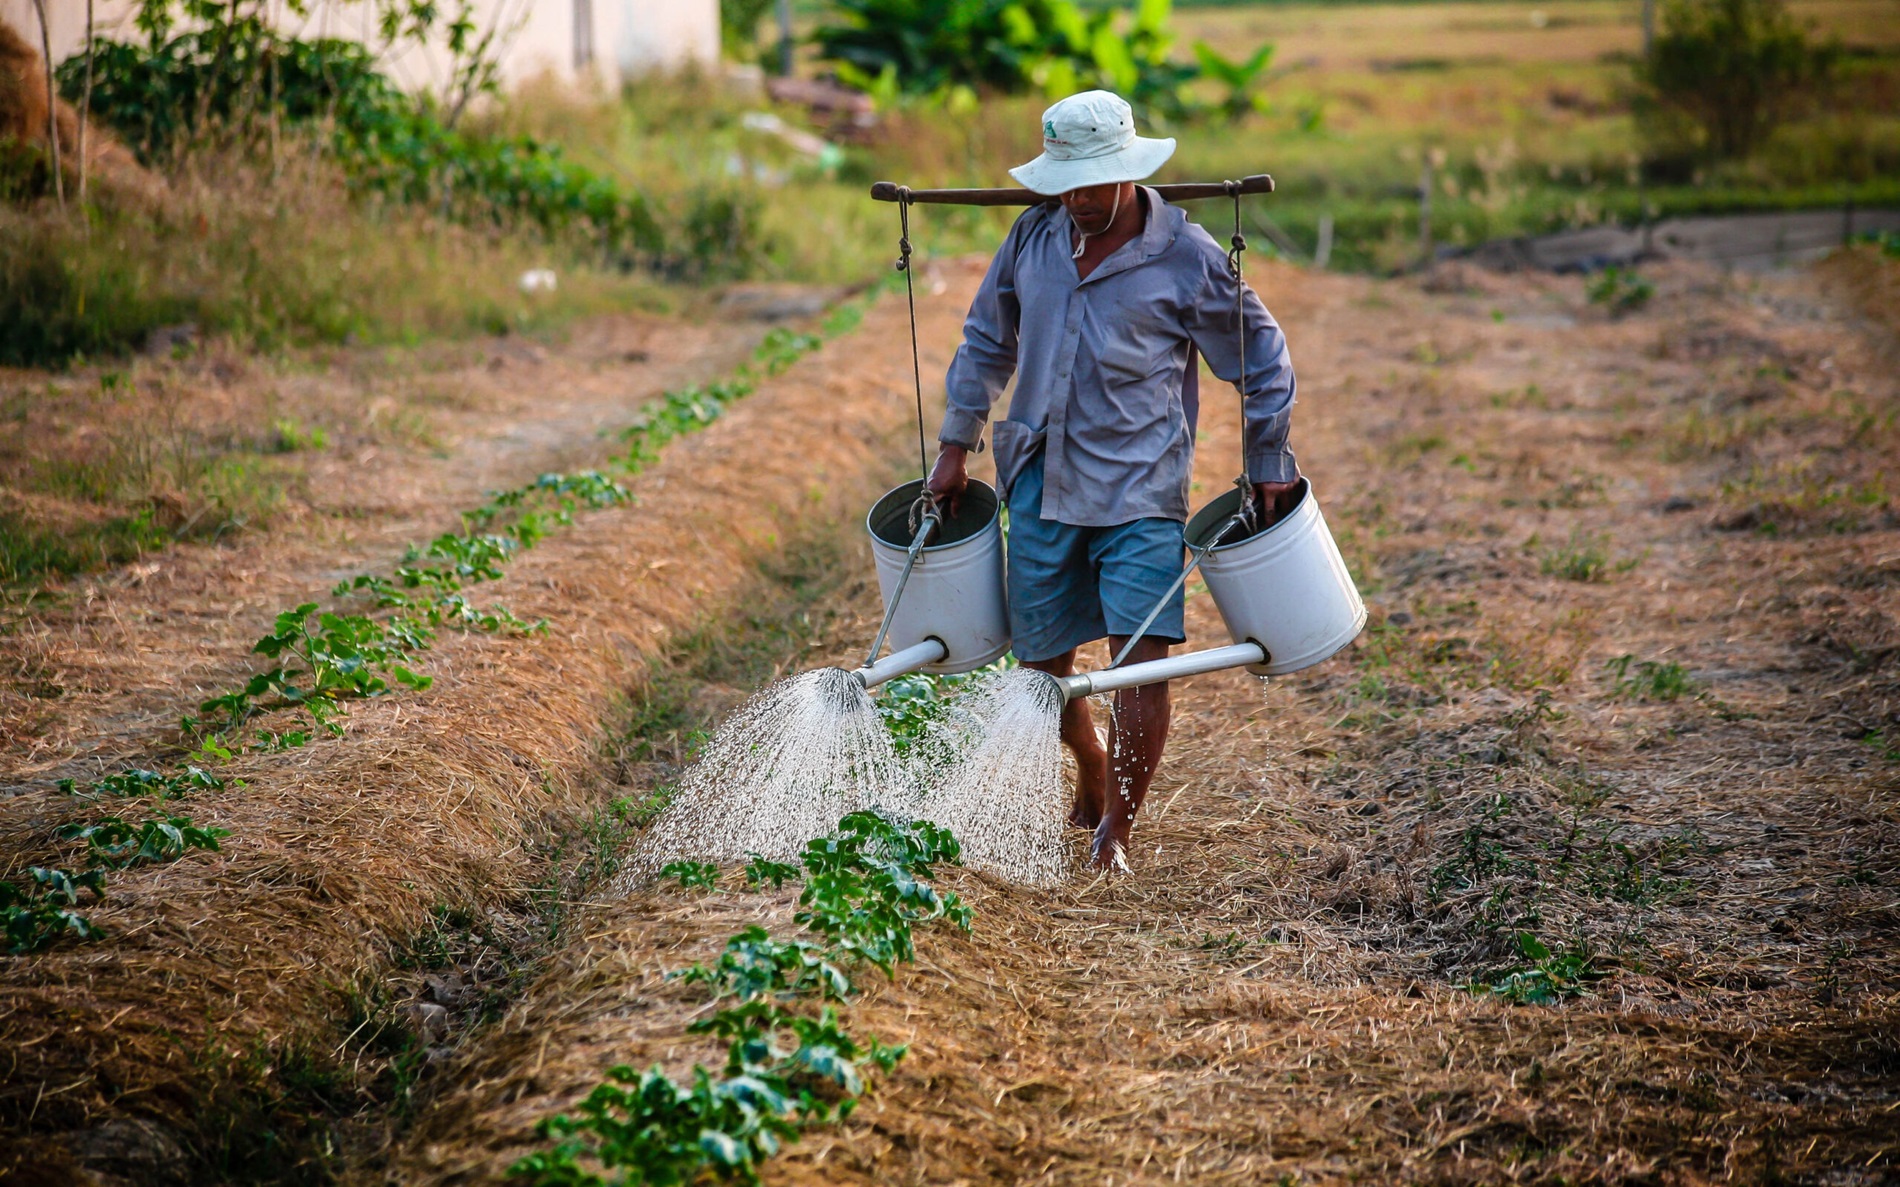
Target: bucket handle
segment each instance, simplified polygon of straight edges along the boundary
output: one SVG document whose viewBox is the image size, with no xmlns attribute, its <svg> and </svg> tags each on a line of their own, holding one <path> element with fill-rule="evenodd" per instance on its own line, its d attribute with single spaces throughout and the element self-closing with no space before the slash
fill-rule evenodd
<svg viewBox="0 0 1900 1187">
<path fill-rule="evenodd" d="M 908 548 L 906 561 L 875 638 L 862 667 L 870 667 L 874 665 L 882 648 L 909 579 L 922 551 L 941 526 L 941 511 L 926 492 L 912 508 L 913 539 Z M 925 508 L 919 517 L 918 512 L 920 506 Z"/>
<path fill-rule="evenodd" d="M 1253 498 L 1242 476 L 1242 503 L 1239 509 L 1206 538 L 1206 543 L 1190 550 L 1193 556 L 1191 560 L 1153 607 L 1113 660 L 1110 667 L 1120 667 L 1136 644 L 1146 633 L 1176 591 L 1200 565 L 1207 555 L 1219 545 L 1236 526 L 1251 526 L 1253 519 Z"/>
</svg>

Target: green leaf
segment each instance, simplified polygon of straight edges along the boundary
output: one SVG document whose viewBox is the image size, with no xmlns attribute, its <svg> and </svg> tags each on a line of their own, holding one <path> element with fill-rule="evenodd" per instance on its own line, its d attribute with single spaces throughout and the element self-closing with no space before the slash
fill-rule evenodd
<svg viewBox="0 0 1900 1187">
<path fill-rule="evenodd" d="M 1516 937 L 1519 950 L 1526 959 L 1540 963 L 1548 960 L 1551 954 L 1549 948 L 1530 932 L 1520 931 Z"/>
</svg>

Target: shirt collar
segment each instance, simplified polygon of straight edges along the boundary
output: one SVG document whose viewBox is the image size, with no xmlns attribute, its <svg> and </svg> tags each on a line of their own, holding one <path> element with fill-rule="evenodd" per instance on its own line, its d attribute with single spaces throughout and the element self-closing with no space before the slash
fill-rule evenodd
<svg viewBox="0 0 1900 1187">
<path fill-rule="evenodd" d="M 1150 186 L 1137 186 L 1138 191 L 1146 197 L 1146 217 L 1142 233 L 1119 248 L 1100 264 L 1081 284 L 1088 284 L 1134 267 L 1163 252 L 1177 236 L 1184 215 L 1180 209 L 1169 204 Z M 1058 243 L 1068 244 L 1073 226 L 1066 209 L 1058 201 L 1051 227 L 1058 233 Z"/>
</svg>

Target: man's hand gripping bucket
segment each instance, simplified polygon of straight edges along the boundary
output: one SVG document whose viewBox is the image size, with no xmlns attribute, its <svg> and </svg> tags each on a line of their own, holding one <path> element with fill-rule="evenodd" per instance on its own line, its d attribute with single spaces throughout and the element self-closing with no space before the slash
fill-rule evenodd
<svg viewBox="0 0 1900 1187">
<path fill-rule="evenodd" d="M 1365 626 L 1368 614 L 1306 479 L 1299 480 L 1295 508 L 1250 536 L 1231 529 L 1207 552 L 1199 568 L 1234 643 L 1257 642 L 1267 653 L 1266 663 L 1249 666 L 1249 671 L 1262 676 L 1286 674 L 1318 664 L 1347 646 Z M 1188 547 L 1199 550 L 1231 523 L 1241 503 L 1242 492 L 1236 489 L 1218 497 L 1190 518 L 1185 534 Z"/>
</svg>

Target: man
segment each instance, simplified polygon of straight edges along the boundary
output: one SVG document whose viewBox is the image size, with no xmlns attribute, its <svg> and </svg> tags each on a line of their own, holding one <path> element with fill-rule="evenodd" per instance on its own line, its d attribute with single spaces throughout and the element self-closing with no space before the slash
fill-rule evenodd
<svg viewBox="0 0 1900 1187">
<path fill-rule="evenodd" d="M 948 405 L 929 487 L 938 497 L 958 500 L 967 482 L 966 462 L 999 395 L 1020 371 L 1007 418 L 991 426 L 999 484 L 1010 512 L 1007 589 L 1014 650 L 1023 665 L 1061 676 L 1072 672 L 1077 647 L 1105 636 L 1117 655 L 1181 570 L 1198 404 L 1198 352 L 1222 380 L 1239 382 L 1242 364 L 1235 287 L 1224 252 L 1206 232 L 1140 182 L 1172 156 L 1174 140 L 1137 137 L 1129 104 L 1107 91 L 1090 91 L 1062 100 L 1043 113 L 1044 154 L 1010 172 L 1021 184 L 1060 201 L 1033 208 L 1017 220 L 980 286 L 947 378 Z M 1104 752 L 1085 699 L 1068 704 L 1060 728 L 1080 771 L 1070 823 L 1094 830 L 1091 860 L 1097 869 L 1125 869 L 1130 833 L 1162 753 L 1171 719 L 1166 683 L 1115 693 L 1109 752 Z M 1288 509 L 1299 472 L 1286 438 L 1296 386 L 1283 334 L 1251 290 L 1244 294 L 1246 470 L 1263 508 Z M 1155 660 L 1184 639 L 1183 594 L 1177 589 L 1127 662 Z"/>
</svg>

